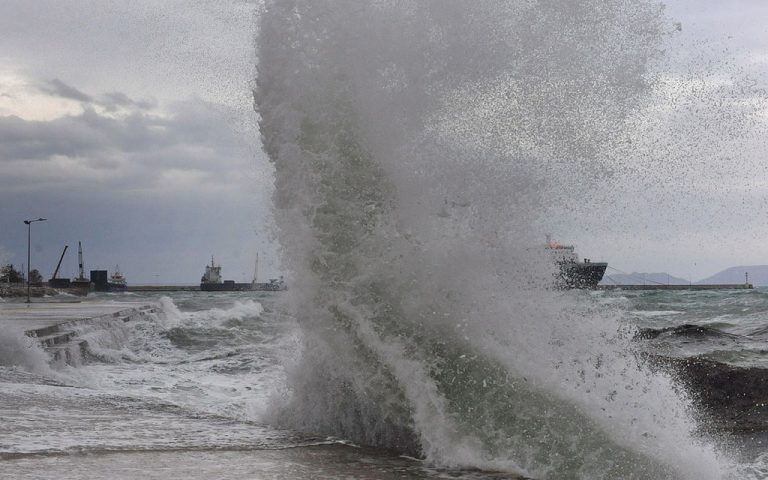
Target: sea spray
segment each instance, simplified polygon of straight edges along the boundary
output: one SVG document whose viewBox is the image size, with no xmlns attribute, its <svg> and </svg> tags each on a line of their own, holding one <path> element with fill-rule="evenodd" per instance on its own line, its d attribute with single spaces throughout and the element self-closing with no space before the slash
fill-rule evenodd
<svg viewBox="0 0 768 480">
<path fill-rule="evenodd" d="M 649 87 L 644 75 L 647 62 L 656 55 L 665 24 L 658 4 L 640 1 L 528 2 L 388 1 L 268 1 L 261 19 L 256 100 L 264 149 L 275 164 L 277 221 L 286 264 L 292 271 L 291 297 L 305 339 L 301 362 L 291 371 L 290 396 L 273 415 L 283 425 L 419 454 L 438 465 L 500 469 L 541 478 L 719 478 L 722 470 L 714 448 L 696 440 L 685 394 L 665 375 L 651 373 L 635 350 L 618 315 L 598 309 L 587 296 L 551 290 L 553 269 L 539 248 L 542 230 L 582 201 L 611 168 L 615 146 L 621 142 L 624 119 Z"/>
<path fill-rule="evenodd" d="M 26 335 L 23 329 L 13 325 L 6 325 L 1 333 L 0 331 L 0 367 L 18 367 L 30 372 L 41 374 L 51 374 L 52 372 L 48 363 L 49 358 L 37 339 Z"/>
</svg>

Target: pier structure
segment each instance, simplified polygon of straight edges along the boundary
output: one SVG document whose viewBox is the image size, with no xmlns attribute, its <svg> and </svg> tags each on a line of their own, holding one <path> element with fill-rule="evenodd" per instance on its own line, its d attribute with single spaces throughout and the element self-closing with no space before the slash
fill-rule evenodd
<svg viewBox="0 0 768 480">
<path fill-rule="evenodd" d="M 615 284 L 597 285 L 596 289 L 601 290 L 741 290 L 754 288 L 751 283 L 735 284 L 653 284 Z"/>
<path fill-rule="evenodd" d="M 608 268 L 625 277 L 631 277 L 639 282 L 634 284 L 618 283 L 608 275 L 602 278 L 602 282 L 609 281 L 614 283 L 601 283 L 595 287 L 600 290 L 749 290 L 754 288 L 753 284 L 749 282 L 749 273 L 745 272 L 745 283 L 721 284 L 693 283 L 694 282 L 682 283 L 666 283 L 650 279 L 646 279 L 645 274 L 628 274 L 618 269 L 609 266 Z"/>
</svg>

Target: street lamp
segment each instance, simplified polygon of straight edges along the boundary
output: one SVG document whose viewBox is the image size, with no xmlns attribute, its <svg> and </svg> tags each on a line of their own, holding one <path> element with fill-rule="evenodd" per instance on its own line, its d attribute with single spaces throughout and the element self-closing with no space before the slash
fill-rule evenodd
<svg viewBox="0 0 768 480">
<path fill-rule="evenodd" d="M 31 239 L 31 223 L 35 222 L 44 221 L 47 219 L 43 218 L 39 218 L 34 220 L 24 220 L 24 222 L 28 227 L 28 250 L 27 273 L 27 298 L 26 303 L 31 303 L 30 296 L 30 261 Z"/>
</svg>

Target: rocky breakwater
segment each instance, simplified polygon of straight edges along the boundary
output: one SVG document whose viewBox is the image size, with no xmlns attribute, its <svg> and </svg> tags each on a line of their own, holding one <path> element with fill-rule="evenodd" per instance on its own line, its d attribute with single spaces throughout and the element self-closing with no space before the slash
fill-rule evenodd
<svg viewBox="0 0 768 480">
<path fill-rule="evenodd" d="M 747 364 L 714 360 L 711 356 L 730 351 L 737 360 L 745 354 L 763 356 L 768 350 L 760 350 L 755 343 L 762 331 L 758 331 L 756 335 L 740 335 L 701 325 L 685 324 L 678 326 L 656 329 L 640 329 L 635 340 L 647 342 L 646 346 L 652 353 L 648 353 L 646 358 L 652 369 L 672 374 L 686 390 L 699 415 L 702 428 L 710 433 L 745 435 L 768 435 L 768 369 L 760 363 Z M 670 349 L 678 353 L 663 352 Z M 698 354 L 689 353 L 698 350 Z"/>
<path fill-rule="evenodd" d="M 707 417 L 703 424 L 716 431 L 737 434 L 749 434 L 768 433 L 768 369 L 753 367 L 743 367 L 730 365 L 706 359 L 693 357 L 686 359 L 664 359 L 664 363 L 668 365 L 690 392 L 693 400 Z"/>
</svg>

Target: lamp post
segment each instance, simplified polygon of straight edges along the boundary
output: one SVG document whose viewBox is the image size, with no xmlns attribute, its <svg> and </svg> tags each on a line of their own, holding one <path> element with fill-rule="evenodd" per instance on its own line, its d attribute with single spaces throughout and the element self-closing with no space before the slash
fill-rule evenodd
<svg viewBox="0 0 768 480">
<path fill-rule="evenodd" d="M 43 218 L 39 218 L 34 220 L 24 220 L 24 222 L 28 227 L 28 250 L 27 273 L 27 298 L 26 303 L 31 303 L 30 296 L 30 258 L 31 252 L 30 254 L 31 248 L 31 223 L 35 222 L 44 221 L 47 219 Z"/>
</svg>

